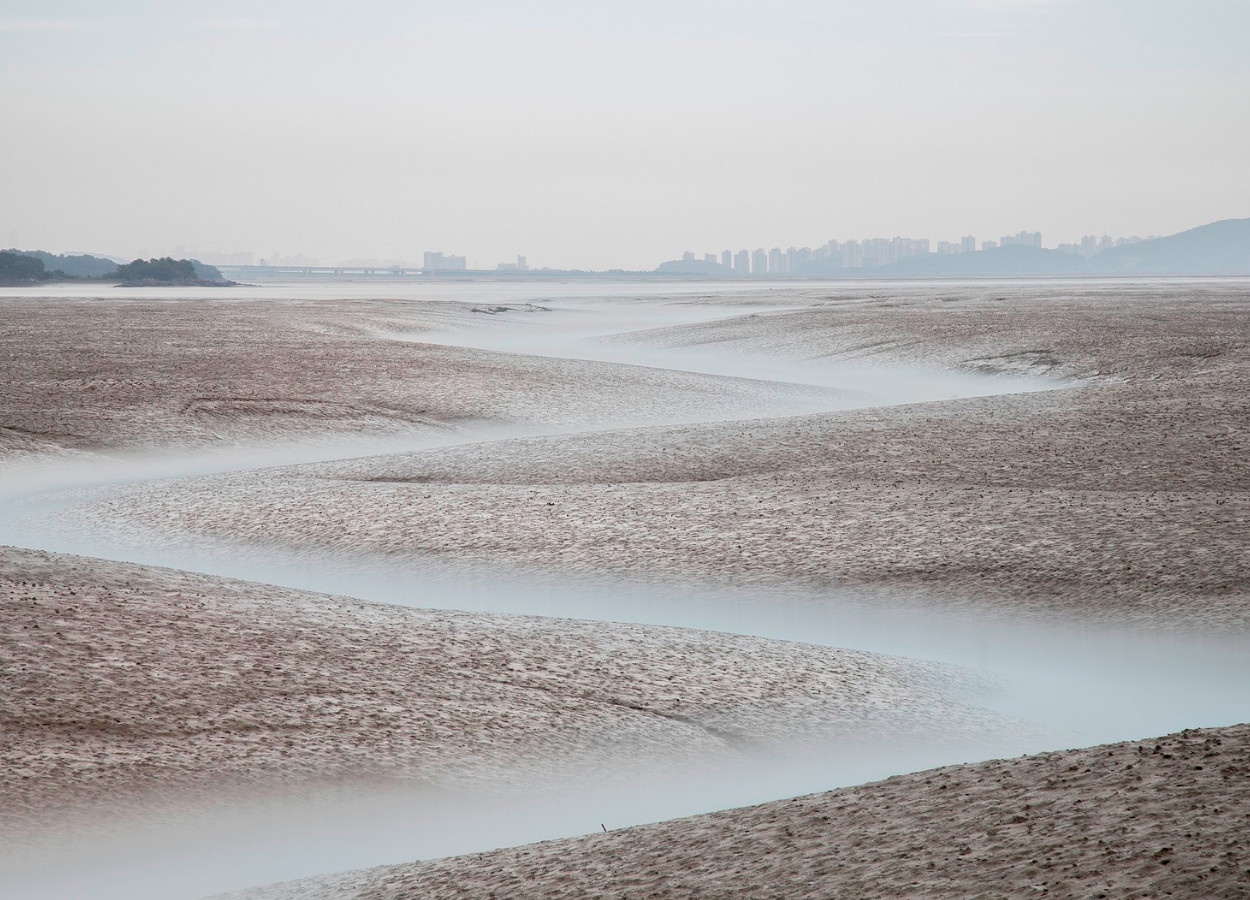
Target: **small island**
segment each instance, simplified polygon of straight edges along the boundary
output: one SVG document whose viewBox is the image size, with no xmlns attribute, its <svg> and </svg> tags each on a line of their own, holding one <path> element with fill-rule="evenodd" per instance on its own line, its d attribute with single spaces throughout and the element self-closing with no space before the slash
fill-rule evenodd
<svg viewBox="0 0 1250 900">
<path fill-rule="evenodd" d="M 113 274 L 125 286 L 228 286 L 236 284 L 224 278 L 216 267 L 187 259 L 176 260 L 170 257 L 146 259 L 137 259 L 128 264 L 120 265 Z"/>
</svg>

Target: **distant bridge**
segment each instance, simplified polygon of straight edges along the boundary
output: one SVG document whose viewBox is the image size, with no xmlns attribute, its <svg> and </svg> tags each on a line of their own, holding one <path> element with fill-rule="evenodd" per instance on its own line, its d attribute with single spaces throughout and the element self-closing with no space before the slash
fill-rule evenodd
<svg viewBox="0 0 1250 900">
<path fill-rule="evenodd" d="M 217 265 L 217 269 L 226 277 L 232 279 L 245 279 L 364 276 L 377 277 L 419 277 L 435 275 L 480 274 L 461 270 L 388 266 L 311 266 L 289 265 Z"/>
<path fill-rule="evenodd" d="M 704 275 L 696 276 L 621 271 L 597 272 L 545 269 L 491 269 L 487 270 L 383 266 L 215 265 L 225 278 L 236 281 L 284 280 L 352 278 L 399 279 L 409 278 L 436 281 L 458 280 L 507 281 L 525 280 L 537 282 L 555 280 L 617 281 L 624 280 L 630 281 L 713 280 Z"/>
</svg>

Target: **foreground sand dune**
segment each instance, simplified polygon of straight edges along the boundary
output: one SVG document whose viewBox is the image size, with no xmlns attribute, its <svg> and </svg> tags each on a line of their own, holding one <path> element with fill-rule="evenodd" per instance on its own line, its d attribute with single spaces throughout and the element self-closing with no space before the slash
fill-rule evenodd
<svg viewBox="0 0 1250 900">
<path fill-rule="evenodd" d="M 961 700 L 979 685 L 960 669 L 857 652 L 679 629 L 403 609 L 139 566 L 7 548 L 0 551 L 0 639 L 5 689 L 0 699 L 0 806 L 9 839 L 54 821 L 77 805 L 128 805 L 166 792 L 290 788 L 336 779 L 397 779 L 435 786 L 493 791 L 587 778 L 635 777 L 651 768 L 701 767 L 772 747 L 876 739 L 932 741 L 1014 734 L 1016 726 Z"/>
<path fill-rule="evenodd" d="M 896 777 L 880 783 L 611 833 L 432 862 L 373 869 L 230 894 L 231 900 L 405 900 L 418 898 L 763 897 L 809 898 L 1178 897 L 1229 900 L 1250 896 L 1250 725 L 1188 731 L 1155 739 L 945 768 Z"/>
<path fill-rule="evenodd" d="M 878 589 L 935 600 L 1066 616 L 1074 612 L 1157 628 L 1246 629 L 1250 626 L 1250 559 L 1245 543 L 1250 511 L 1250 300 L 1234 290 L 1194 300 L 1183 285 L 1144 294 L 1095 293 L 1069 300 L 1025 293 L 1005 299 L 922 295 L 755 316 L 637 335 L 630 340 L 699 342 L 763 353 L 785 334 L 808 355 L 846 353 L 875 335 L 874 348 L 897 348 L 977 369 L 992 359 L 1036 362 L 1043 346 L 1048 371 L 1092 379 L 1080 387 L 800 417 L 527 439 L 156 485 L 78 513 L 92 527 L 162 540 L 179 530 L 226 540 L 275 542 L 297 547 L 439 557 L 579 572 L 613 571 L 750 580 L 768 578 Z"/>
</svg>

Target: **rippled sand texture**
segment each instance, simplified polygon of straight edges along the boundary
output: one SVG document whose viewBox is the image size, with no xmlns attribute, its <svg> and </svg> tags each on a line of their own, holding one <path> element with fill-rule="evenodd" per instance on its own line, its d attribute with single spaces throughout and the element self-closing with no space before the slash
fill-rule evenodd
<svg viewBox="0 0 1250 900">
<path fill-rule="evenodd" d="M 1250 791 L 1250 725 L 1197 730 L 1156 739 L 939 769 L 897 777 L 875 784 L 622 831 L 428 863 L 381 868 L 230 895 L 238 900 L 393 900 L 508 897 L 549 898 L 629 897 L 944 898 L 1043 896 L 1061 898 L 1177 897 L 1232 900 L 1250 895 Z"/>
<path fill-rule="evenodd" d="M 0 299 L 0 465 L 18 455 L 146 449 L 200 450 L 258 441 L 438 430 L 464 422 L 541 426 L 587 427 L 624 417 L 639 423 L 806 410 L 828 391 L 628 366 L 530 357 L 416 343 L 410 338 L 454 327 L 465 328 L 499 316 L 542 317 L 550 311 L 523 303 L 486 316 L 474 304 L 424 301 L 281 301 Z"/>
<path fill-rule="evenodd" d="M 531 435 L 472 445 L 131 486 L 64 508 L 45 522 L 157 547 L 209 539 L 234 551 L 362 554 L 519 570 L 689 578 L 717 584 L 853 589 L 862 597 L 1070 621 L 1243 635 L 1250 624 L 1250 299 L 1240 281 L 1202 284 L 842 287 L 789 293 L 770 312 L 619 337 L 612 346 L 819 361 L 940 364 L 973 372 L 1039 374 L 1081 382 L 1051 391 L 802 416 L 837 392 L 737 378 L 436 346 L 411 340 L 485 319 L 469 303 L 0 300 L 0 463 L 20 485 L 22 465 L 136 449 L 201 450 L 328 435 L 453 433 L 484 422 Z M 0 816 L 8 846 L 80 815 L 110 817 L 159 796 L 216 797 L 225 789 L 298 791 L 349 778 L 486 792 L 599 777 L 624 779 L 651 766 L 740 760 L 755 747 L 908 734 L 913 741 L 1013 732 L 1018 727 L 974 708 L 967 672 L 876 655 L 665 628 L 407 610 L 126 564 L 11 549 L 0 551 Z M 270 889 L 255 897 L 620 896 L 1144 896 L 1244 897 L 1247 889 L 1247 725 L 1129 744 L 912 774 L 861 788 L 587 838 Z M 520 306 L 486 315 L 527 322 L 550 311 Z"/>
<path fill-rule="evenodd" d="M 293 789 L 335 779 L 393 779 L 447 788 L 499 791 L 594 778 L 599 781 L 736 760 L 756 751 L 818 742 L 893 739 L 933 741 L 1014 733 L 1013 724 L 959 700 L 976 681 L 959 669 L 865 653 L 681 629 L 403 609 L 102 560 L 6 549 L 0 552 L 0 639 L 5 689 L 0 698 L 0 807 L 4 810 L 2 835 L 14 840 L 84 805 L 139 803 L 161 791 L 194 794 L 246 785 L 255 790 Z"/>
<path fill-rule="evenodd" d="M 834 299 L 813 307 L 644 333 L 629 339 L 649 345 L 704 345 L 739 354 L 925 359 L 973 370 L 1033 369 L 1085 380 L 1076 388 L 797 417 L 526 439 L 160 485 L 80 514 L 96 527 L 163 538 L 178 530 L 229 540 L 263 540 L 295 546 L 526 565 L 572 572 L 609 571 L 848 586 L 1020 614 L 1085 615 L 1157 628 L 1246 629 L 1250 622 L 1250 302 L 1241 287 L 1162 285 L 1148 289 L 923 290 L 880 299 Z"/>
</svg>

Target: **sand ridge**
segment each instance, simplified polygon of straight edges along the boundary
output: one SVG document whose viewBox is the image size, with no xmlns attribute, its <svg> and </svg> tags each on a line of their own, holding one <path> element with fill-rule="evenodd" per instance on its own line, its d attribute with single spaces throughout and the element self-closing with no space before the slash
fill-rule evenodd
<svg viewBox="0 0 1250 900">
<path fill-rule="evenodd" d="M 229 900 L 396 900 L 493 897 L 572 898 L 604 897 L 973 898 L 1042 896 L 1060 898 L 1190 897 L 1229 900 L 1250 895 L 1250 725 L 1188 731 L 1148 740 L 951 767 L 895 777 L 879 783 L 620 831 L 431 862 L 379 868 L 234 893 Z"/>
<path fill-rule="evenodd" d="M 6 377 L 0 393 L 4 456 L 214 445 L 317 432 L 449 427 L 464 418 L 596 428 L 634 402 L 641 419 L 771 417 L 525 439 L 130 487 L 61 514 L 63 522 L 158 544 L 205 536 L 262 552 L 274 544 L 311 552 L 366 552 L 572 573 L 612 571 L 728 582 L 844 586 L 1010 614 L 1243 634 L 1250 623 L 1247 294 L 1241 282 L 1144 286 L 902 286 L 801 293 L 811 307 L 622 336 L 621 345 L 703 347 L 794 359 L 906 360 L 988 372 L 1031 372 L 1084 380 L 1062 390 L 779 419 L 794 392 L 730 379 L 418 344 L 390 337 L 487 318 L 461 305 L 418 310 L 409 304 L 166 304 L 147 302 L 0 304 Z M 619 762 L 732 757 L 753 741 L 801 742 L 816 731 L 935 736 L 1013 728 L 965 703 L 960 674 L 905 660 L 667 629 L 409 611 L 104 561 L 4 550 L 4 811 L 19 833 L 79 803 L 117 809 L 144 790 L 217 792 L 221 782 L 310 786 L 348 774 L 481 789 L 591 775 Z M 591 838 L 272 889 L 270 896 L 709 895 L 1032 896 L 1244 895 L 1246 725 L 1143 742 L 903 776 L 879 785 Z"/>
<path fill-rule="evenodd" d="M 297 787 L 331 779 L 395 779 L 429 785 L 490 791 L 638 775 L 650 768 L 702 767 L 770 747 L 888 739 L 941 740 L 1016 734 L 1019 727 L 964 700 L 981 688 L 978 677 L 956 668 L 853 651 L 670 628 L 404 609 L 122 563 L 7 548 L 0 551 L 0 651 L 6 688 L 0 702 L 0 805 L 9 837 L 44 825 L 80 805 L 121 804 L 164 792 L 205 792 L 241 784 Z"/>
<path fill-rule="evenodd" d="M 1250 357 L 1250 301 L 1237 289 L 1198 301 L 1178 286 L 1147 293 L 993 298 L 899 297 L 747 317 L 647 334 L 649 340 L 728 341 L 747 350 L 769 349 L 777 334 L 796 335 L 806 354 L 844 352 L 848 317 L 860 343 L 870 324 L 881 348 L 902 335 L 915 350 L 975 368 L 991 358 L 1016 359 L 1042 344 L 1063 374 L 1093 378 L 1082 387 L 807 416 L 514 440 L 160 485 L 74 513 L 95 527 L 161 538 L 166 529 L 322 550 L 346 547 L 396 556 L 422 555 L 577 572 L 614 571 L 749 580 L 765 578 L 893 591 L 952 603 L 1064 616 L 1073 612 L 1151 627 L 1244 631 L 1250 624 L 1250 556 L 1243 536 L 1250 530 Z"/>
<path fill-rule="evenodd" d="M 147 450 L 201 449 L 267 441 L 440 430 L 462 423 L 488 422 L 587 428 L 629 409 L 639 422 L 690 419 L 808 409 L 829 391 L 605 363 L 547 359 L 394 339 L 393 334 L 419 335 L 483 319 L 478 304 L 443 301 L 323 301 L 304 303 L 241 299 L 145 300 L 0 298 L 0 464 L 16 456 Z M 551 312 L 531 305 L 513 304 L 507 315 L 542 316 Z"/>
</svg>

